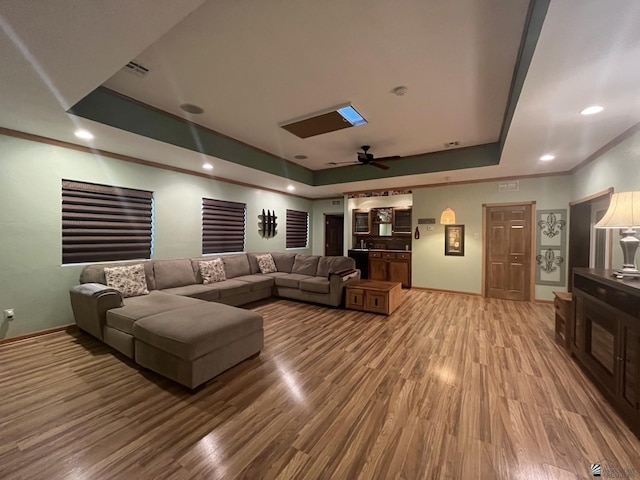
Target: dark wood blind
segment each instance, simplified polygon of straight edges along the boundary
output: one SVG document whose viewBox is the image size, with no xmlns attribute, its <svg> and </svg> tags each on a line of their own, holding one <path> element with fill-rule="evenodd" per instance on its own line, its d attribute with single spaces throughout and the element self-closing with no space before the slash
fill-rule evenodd
<svg viewBox="0 0 640 480">
<path fill-rule="evenodd" d="M 153 196 L 152 192 L 66 180 L 62 179 L 62 264 L 86 262 L 140 259 L 151 257 L 152 241 L 152 206 Z"/>
<path fill-rule="evenodd" d="M 246 205 L 241 203 L 218 200 L 203 198 L 202 203 L 202 254 L 232 252 L 244 252 L 245 244 Z"/>
<path fill-rule="evenodd" d="M 305 212 L 286 209 L 286 248 L 306 248 L 308 245 L 308 226 L 309 214 Z"/>
</svg>

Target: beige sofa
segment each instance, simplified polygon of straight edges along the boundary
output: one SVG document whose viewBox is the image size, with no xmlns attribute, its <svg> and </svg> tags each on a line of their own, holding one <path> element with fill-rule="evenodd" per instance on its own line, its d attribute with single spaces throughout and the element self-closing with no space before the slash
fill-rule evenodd
<svg viewBox="0 0 640 480">
<path fill-rule="evenodd" d="M 345 285 L 351 282 L 336 273 L 355 268 L 354 260 L 347 257 L 329 257 L 284 253 L 271 253 L 278 272 L 264 274 L 260 273 L 255 253 L 222 256 L 227 280 L 206 285 L 202 283 L 198 262 L 213 257 L 169 260 L 155 260 L 88 265 L 81 272 L 79 285 L 71 288 L 70 295 L 75 321 L 80 328 L 106 343 L 142 366 L 168 377 L 190 388 L 194 388 L 245 359 L 259 354 L 263 347 L 263 322 L 260 314 L 236 306 L 275 296 L 336 306 L 342 302 Z M 148 295 L 125 298 L 116 290 L 106 286 L 104 267 L 144 263 Z M 357 270 L 354 278 L 360 278 Z"/>
</svg>

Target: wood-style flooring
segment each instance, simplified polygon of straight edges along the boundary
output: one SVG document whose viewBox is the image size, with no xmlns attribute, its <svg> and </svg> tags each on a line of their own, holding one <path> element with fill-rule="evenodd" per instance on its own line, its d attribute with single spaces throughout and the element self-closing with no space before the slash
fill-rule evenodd
<svg viewBox="0 0 640 480">
<path fill-rule="evenodd" d="M 264 315 L 266 348 L 259 357 L 242 363 L 193 392 L 134 365 L 85 333 L 61 332 L 0 346 L 0 479 L 71 479 L 75 480 L 126 479 L 425 479 L 588 479 L 590 464 L 602 460 L 603 466 L 624 468 L 640 478 L 640 444 L 570 358 L 553 341 L 552 306 L 421 291 L 403 291 L 403 304 L 389 317 L 277 299 L 250 307 Z"/>
</svg>

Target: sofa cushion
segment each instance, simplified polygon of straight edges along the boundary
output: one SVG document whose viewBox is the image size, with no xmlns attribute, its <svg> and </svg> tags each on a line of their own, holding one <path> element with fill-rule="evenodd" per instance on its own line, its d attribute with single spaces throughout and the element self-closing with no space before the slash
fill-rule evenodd
<svg viewBox="0 0 640 480">
<path fill-rule="evenodd" d="M 195 284 L 196 280 L 195 276 L 191 267 L 191 263 L 189 259 L 175 259 L 171 260 L 158 260 L 154 261 L 154 271 L 156 282 L 156 288 L 160 290 L 188 285 Z"/>
<path fill-rule="evenodd" d="M 299 254 L 295 256 L 295 260 L 291 272 L 291 273 L 304 275 L 315 276 L 317 271 L 319 256 Z"/>
<path fill-rule="evenodd" d="M 257 256 L 263 255 L 268 252 L 263 252 L 261 253 L 247 253 L 247 258 L 249 263 L 250 269 L 250 274 L 256 274 L 261 273 L 258 264 L 257 260 Z"/>
<path fill-rule="evenodd" d="M 330 285 L 328 279 L 324 277 L 315 277 L 299 281 L 299 290 L 305 291 L 324 294 L 328 294 L 330 290 Z"/>
<path fill-rule="evenodd" d="M 163 292 L 188 297 L 195 298 L 206 301 L 214 301 L 220 297 L 219 290 L 211 285 L 199 284 L 194 284 L 185 286 L 162 290 Z"/>
<path fill-rule="evenodd" d="M 105 277 L 107 286 L 119 290 L 123 297 L 134 297 L 149 294 L 146 281 L 144 267 L 142 264 L 130 265 L 104 268 Z"/>
<path fill-rule="evenodd" d="M 267 275 L 255 274 L 257 275 L 248 275 L 234 278 L 234 280 L 241 281 L 249 283 L 252 291 L 259 290 L 272 287 L 274 284 L 274 278 Z"/>
<path fill-rule="evenodd" d="M 125 298 L 123 302 L 124 306 L 108 310 L 106 314 L 106 322 L 109 326 L 128 333 L 132 333 L 132 327 L 135 322 L 141 318 L 163 312 L 203 303 L 201 300 L 176 295 L 158 291 L 153 291 L 146 295 L 137 297 Z"/>
<path fill-rule="evenodd" d="M 263 327 L 263 319 L 258 313 L 222 304 L 203 303 L 192 306 L 143 318 L 134 325 L 133 333 L 137 341 L 141 341 L 185 360 L 193 360 L 241 339 L 255 332 L 261 331 Z"/>
<path fill-rule="evenodd" d="M 296 254 L 294 253 L 287 253 L 273 252 L 272 257 L 277 268 L 278 272 L 292 273 L 292 268 L 295 260 Z"/>
<path fill-rule="evenodd" d="M 273 273 L 277 271 L 277 269 L 271 254 L 260 255 L 256 256 L 256 258 L 261 274 Z"/>
<path fill-rule="evenodd" d="M 339 256 L 323 256 L 319 258 L 318 267 L 316 275 L 320 277 L 328 277 L 329 274 L 351 269 L 355 269 L 355 260 L 349 257 Z"/>
<path fill-rule="evenodd" d="M 146 281 L 148 290 L 155 290 L 156 288 L 153 266 L 153 261 L 137 261 L 133 262 L 117 262 L 88 265 L 84 267 L 80 275 L 79 281 L 81 284 L 88 283 L 98 283 L 106 286 L 106 280 L 104 272 L 104 268 L 130 265 L 143 264 L 144 266 Z"/>
<path fill-rule="evenodd" d="M 224 263 L 226 278 L 228 279 L 251 274 L 250 269 L 249 262 L 246 254 L 239 255 L 230 255 L 221 257 Z"/>
<path fill-rule="evenodd" d="M 220 295 L 220 298 L 226 298 L 237 295 L 251 292 L 251 284 L 247 282 L 240 281 L 235 279 L 231 280 L 227 280 L 220 282 L 214 283 L 209 286 L 219 291 Z"/>
<path fill-rule="evenodd" d="M 277 286 L 295 288 L 299 288 L 299 284 L 301 280 L 309 279 L 314 277 L 306 275 L 299 274 L 295 274 L 286 274 L 279 276 L 275 276 L 275 285 Z"/>
<path fill-rule="evenodd" d="M 226 279 L 226 273 L 224 268 L 224 264 L 221 258 L 214 258 L 216 259 L 200 261 L 198 263 L 200 275 L 202 279 L 202 283 L 206 285 L 227 280 Z"/>
</svg>

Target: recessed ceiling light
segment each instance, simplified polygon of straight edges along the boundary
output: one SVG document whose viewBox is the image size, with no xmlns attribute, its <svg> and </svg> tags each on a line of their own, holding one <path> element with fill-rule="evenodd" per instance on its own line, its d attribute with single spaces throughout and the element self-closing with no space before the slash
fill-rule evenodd
<svg viewBox="0 0 640 480">
<path fill-rule="evenodd" d="M 406 86 L 398 86 L 392 90 L 393 93 L 398 96 L 403 96 L 407 93 L 408 89 Z"/>
<path fill-rule="evenodd" d="M 95 137 L 92 133 L 87 130 L 83 129 L 79 129 L 75 131 L 75 136 L 82 139 L 89 140 L 93 139 Z"/>
<path fill-rule="evenodd" d="M 300 160 L 304 160 L 308 158 L 308 156 L 300 154 L 299 155 L 295 155 L 294 158 Z"/>
<path fill-rule="evenodd" d="M 603 111 L 605 109 L 601 106 L 595 105 L 594 106 L 590 106 L 584 109 L 580 112 L 583 115 L 590 115 L 599 113 Z"/>
<path fill-rule="evenodd" d="M 551 154 L 546 154 L 540 157 L 541 162 L 542 161 L 550 161 L 555 159 L 555 156 Z"/>
<path fill-rule="evenodd" d="M 288 185 L 287 188 L 288 191 L 294 191 L 295 189 L 296 188 L 292 185 Z"/>
<path fill-rule="evenodd" d="M 186 103 L 179 106 L 184 111 L 188 113 L 195 114 L 202 114 L 204 111 L 204 109 L 198 106 L 193 104 Z"/>
<path fill-rule="evenodd" d="M 214 168 L 212 164 L 208 163 L 204 163 L 202 167 L 203 169 L 208 170 L 212 170 Z"/>
</svg>

